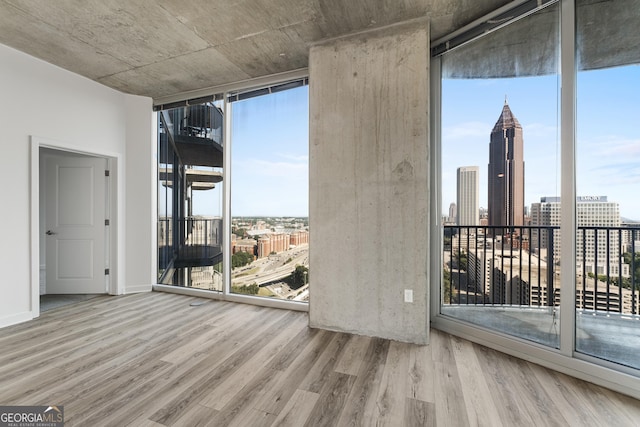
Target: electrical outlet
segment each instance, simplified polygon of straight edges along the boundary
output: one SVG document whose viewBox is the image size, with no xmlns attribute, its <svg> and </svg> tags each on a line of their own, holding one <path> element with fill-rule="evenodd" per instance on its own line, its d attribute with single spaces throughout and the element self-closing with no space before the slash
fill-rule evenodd
<svg viewBox="0 0 640 427">
<path fill-rule="evenodd" d="M 412 303 L 413 301 L 413 290 L 409 289 L 405 289 L 404 292 L 404 302 L 407 303 Z"/>
</svg>

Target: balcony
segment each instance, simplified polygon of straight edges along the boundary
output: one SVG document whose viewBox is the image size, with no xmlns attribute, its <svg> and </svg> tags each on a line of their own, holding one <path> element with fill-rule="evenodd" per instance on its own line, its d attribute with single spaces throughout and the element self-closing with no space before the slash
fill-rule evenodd
<svg viewBox="0 0 640 427">
<path fill-rule="evenodd" d="M 561 238 L 559 227 L 532 227 L 444 226 L 443 279 L 441 313 L 468 322 L 496 331 L 559 349 L 559 323 L 561 318 L 560 247 Z M 639 314 L 640 276 L 632 273 L 640 266 L 640 255 L 635 248 L 638 229 L 622 227 L 579 227 L 577 232 L 576 287 L 576 351 L 634 369 L 640 369 L 640 356 L 637 351 L 640 346 L 640 318 Z"/>
<path fill-rule="evenodd" d="M 219 266 L 222 261 L 222 218 L 190 218 L 182 220 L 174 220 L 170 218 L 158 220 L 159 264 L 161 274 L 160 283 L 195 288 L 221 291 L 222 277 Z M 172 228 L 177 225 L 177 229 Z"/>
<path fill-rule="evenodd" d="M 169 158 L 170 153 L 162 151 L 173 147 L 178 154 L 183 165 L 188 166 L 206 166 L 219 168 L 223 166 L 223 150 L 222 146 L 223 140 L 222 130 L 223 122 L 223 115 L 219 108 L 214 105 L 206 104 L 200 104 L 179 108 L 175 108 L 169 111 L 164 111 L 159 115 L 161 126 L 159 131 L 160 137 L 168 139 L 170 143 L 160 144 L 160 158 Z"/>
</svg>

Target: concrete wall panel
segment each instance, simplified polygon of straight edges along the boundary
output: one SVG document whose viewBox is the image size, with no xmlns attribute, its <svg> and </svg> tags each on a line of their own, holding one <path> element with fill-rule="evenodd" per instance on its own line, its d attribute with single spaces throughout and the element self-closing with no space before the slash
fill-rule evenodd
<svg viewBox="0 0 640 427">
<path fill-rule="evenodd" d="M 426 344 L 428 337 L 428 288 L 427 283 L 428 231 L 428 57 L 429 47 L 427 22 L 393 27 L 331 41 L 313 47 L 310 52 L 310 213 L 311 238 L 310 281 L 311 285 L 310 326 Z M 404 303 L 404 289 L 413 290 L 413 303 Z"/>
</svg>

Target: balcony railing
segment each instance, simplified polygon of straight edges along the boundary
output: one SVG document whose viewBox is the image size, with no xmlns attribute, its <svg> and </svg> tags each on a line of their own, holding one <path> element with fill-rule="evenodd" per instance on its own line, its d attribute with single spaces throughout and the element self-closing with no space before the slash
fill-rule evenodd
<svg viewBox="0 0 640 427">
<path fill-rule="evenodd" d="M 444 237 L 442 303 L 449 306 L 477 306 L 548 307 L 560 306 L 560 283 L 559 276 L 561 259 L 559 250 L 561 241 L 559 226 L 527 226 L 511 227 L 489 226 L 444 226 Z M 583 311 L 612 312 L 623 314 L 638 314 L 640 282 L 640 256 L 635 247 L 640 229 L 625 227 L 579 227 L 576 236 L 576 308 Z"/>
<path fill-rule="evenodd" d="M 200 104 L 190 106 L 175 108 L 162 114 L 163 122 L 162 130 L 165 128 L 171 132 L 174 138 L 180 136 L 204 138 L 214 141 L 219 144 L 223 144 L 222 137 L 223 115 L 219 108 L 213 105 L 207 104 Z"/>
<path fill-rule="evenodd" d="M 166 263 L 160 267 L 165 268 L 171 265 L 176 268 L 214 265 L 222 262 L 222 218 L 190 218 L 179 220 L 173 220 L 169 218 L 163 218 L 158 220 L 158 236 L 160 251 L 160 260 Z"/>
<path fill-rule="evenodd" d="M 223 166 L 223 116 L 221 110 L 212 104 L 199 104 L 162 111 L 160 115 L 159 137 L 161 141 L 159 152 L 160 158 L 172 162 L 174 151 L 178 156 L 182 166 L 204 166 L 220 168 Z"/>
</svg>

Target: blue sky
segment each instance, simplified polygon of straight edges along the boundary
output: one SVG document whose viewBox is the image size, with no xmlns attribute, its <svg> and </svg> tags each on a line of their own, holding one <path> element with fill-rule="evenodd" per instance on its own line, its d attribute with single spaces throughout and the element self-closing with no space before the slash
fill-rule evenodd
<svg viewBox="0 0 640 427">
<path fill-rule="evenodd" d="M 442 129 L 443 213 L 447 214 L 449 205 L 456 197 L 456 169 L 460 166 L 480 166 L 480 206 L 487 208 L 487 169 L 490 133 L 502 110 L 506 96 L 511 109 L 523 127 L 525 171 L 525 204 L 529 205 L 544 196 L 560 196 L 559 98 L 559 82 L 557 76 L 545 76 L 505 79 L 479 79 L 475 80 L 449 79 L 443 81 Z M 620 204 L 621 216 L 640 220 L 640 198 L 636 196 L 640 177 L 640 66 L 629 66 L 579 73 L 578 81 L 577 126 L 577 195 L 603 195 Z"/>
<path fill-rule="evenodd" d="M 449 79 L 443 81 L 442 130 L 443 135 L 442 160 L 443 213 L 447 214 L 449 203 L 455 202 L 456 168 L 462 166 L 480 166 L 480 206 L 487 207 L 487 166 L 490 133 L 501 112 L 506 97 L 512 111 L 523 127 L 525 168 L 525 205 L 537 202 L 543 196 L 560 196 L 559 83 L 557 76 L 545 76 L 505 79 Z M 232 216 L 308 216 L 308 87 L 302 87 L 278 93 L 233 103 L 232 198 Z M 577 178 L 577 195 L 603 195 L 619 203 L 622 217 L 640 220 L 640 199 L 637 195 L 640 180 L 640 65 L 578 73 Z M 216 200 L 213 204 L 221 206 L 220 191 L 205 192 L 207 198 Z"/>
<path fill-rule="evenodd" d="M 231 204 L 232 216 L 308 216 L 308 86 L 232 103 L 232 200 Z"/>
</svg>

